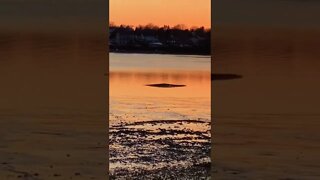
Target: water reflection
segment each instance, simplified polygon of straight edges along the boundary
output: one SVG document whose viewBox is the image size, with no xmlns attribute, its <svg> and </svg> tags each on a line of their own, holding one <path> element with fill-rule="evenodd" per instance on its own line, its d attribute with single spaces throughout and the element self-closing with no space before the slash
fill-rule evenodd
<svg viewBox="0 0 320 180">
<path fill-rule="evenodd" d="M 110 121 L 110 172 L 111 178 L 123 178 L 130 175 L 130 177 L 151 179 L 167 177 L 171 179 L 177 179 L 177 172 L 184 178 L 188 179 L 195 176 L 204 178 L 209 177 L 210 161 L 209 155 L 211 142 L 210 134 L 211 124 L 210 100 L 211 86 L 210 57 L 180 56 L 169 55 L 115 54 L 111 54 L 110 61 L 109 84 L 110 82 L 110 113 L 109 117 Z M 172 88 L 157 88 L 145 85 L 160 85 L 171 86 Z M 172 87 L 175 85 L 180 85 L 180 87 Z"/>
<path fill-rule="evenodd" d="M 183 72 L 110 72 L 110 76 L 109 80 L 110 84 L 110 96 L 133 96 L 164 97 L 168 96 L 177 97 L 183 97 L 187 98 L 196 97 L 205 97 L 210 98 L 210 72 L 201 71 L 197 72 L 191 71 L 185 71 Z M 144 85 L 151 84 L 155 84 L 157 83 L 161 83 L 182 84 L 187 86 L 182 89 L 172 89 L 168 90 L 158 89 L 151 89 Z"/>
</svg>

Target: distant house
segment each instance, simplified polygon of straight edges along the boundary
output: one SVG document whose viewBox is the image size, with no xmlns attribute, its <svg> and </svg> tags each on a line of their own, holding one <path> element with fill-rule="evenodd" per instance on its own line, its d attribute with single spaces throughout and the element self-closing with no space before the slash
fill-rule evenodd
<svg viewBox="0 0 320 180">
<path fill-rule="evenodd" d="M 147 36 L 143 36 L 143 38 L 145 42 L 152 43 L 159 42 L 158 38 L 154 36 L 150 35 L 145 35 Z"/>
<path fill-rule="evenodd" d="M 134 31 L 130 28 L 118 28 L 117 29 L 113 29 L 110 31 L 110 35 L 109 37 L 111 46 L 112 45 L 124 46 L 135 43 L 134 42 L 135 37 L 134 35 Z"/>
<path fill-rule="evenodd" d="M 145 43 L 148 44 L 149 47 L 159 47 L 163 46 L 163 45 L 156 36 L 151 35 L 147 35 L 143 36 L 142 34 L 142 38 Z"/>
<path fill-rule="evenodd" d="M 110 27 L 109 30 L 109 34 L 111 34 L 117 29 L 114 27 Z"/>
<path fill-rule="evenodd" d="M 164 45 L 160 42 L 151 42 L 153 43 L 149 43 L 149 47 L 156 48 L 162 47 Z"/>
<path fill-rule="evenodd" d="M 112 47 L 116 45 L 115 39 L 114 36 L 115 38 L 115 34 L 116 28 L 115 27 L 110 27 L 109 30 L 109 46 Z"/>
<path fill-rule="evenodd" d="M 109 46 L 112 51 L 120 52 L 133 51 L 131 52 L 149 51 L 166 52 L 176 51 L 180 53 L 184 51 L 188 52 L 209 53 L 210 51 L 210 32 L 205 31 L 201 28 L 194 30 L 187 30 L 158 28 L 136 27 L 125 26 L 121 25 L 116 27 L 110 27 L 109 32 Z"/>
</svg>

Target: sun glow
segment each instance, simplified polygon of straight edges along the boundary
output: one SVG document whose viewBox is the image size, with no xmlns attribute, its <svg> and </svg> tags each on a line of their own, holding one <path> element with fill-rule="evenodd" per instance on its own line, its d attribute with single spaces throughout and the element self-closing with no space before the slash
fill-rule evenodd
<svg viewBox="0 0 320 180">
<path fill-rule="evenodd" d="M 199 27 L 203 26 L 207 28 L 211 27 L 211 0 L 110 0 L 110 22 L 118 25 L 122 24 L 127 25 L 131 25 L 136 26 L 140 25 L 153 24 L 159 26 L 167 25 L 174 26 L 178 24 L 182 24 L 188 27 Z"/>
</svg>

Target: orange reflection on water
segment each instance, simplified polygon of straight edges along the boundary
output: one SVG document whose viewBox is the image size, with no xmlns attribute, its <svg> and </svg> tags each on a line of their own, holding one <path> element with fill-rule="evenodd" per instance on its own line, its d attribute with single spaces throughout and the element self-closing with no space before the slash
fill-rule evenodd
<svg viewBox="0 0 320 180">
<path fill-rule="evenodd" d="M 206 98 L 210 99 L 210 91 L 211 81 L 210 72 L 206 71 L 157 71 L 149 72 L 141 70 L 142 71 L 120 71 L 110 72 L 110 76 L 109 80 L 110 86 L 110 96 L 113 97 L 129 96 L 134 97 L 176 97 L 192 98 L 197 97 Z M 164 83 L 173 84 L 186 85 L 185 87 L 169 88 L 162 88 L 146 86 L 148 84 L 157 84 L 159 83 Z"/>
</svg>

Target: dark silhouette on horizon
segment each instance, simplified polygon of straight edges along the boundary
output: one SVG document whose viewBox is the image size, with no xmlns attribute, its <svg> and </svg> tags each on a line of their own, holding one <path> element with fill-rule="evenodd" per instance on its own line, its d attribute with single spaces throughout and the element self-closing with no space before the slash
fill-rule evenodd
<svg viewBox="0 0 320 180">
<path fill-rule="evenodd" d="M 173 27 L 165 26 L 161 27 L 155 26 L 151 24 L 144 26 L 139 26 L 135 27 L 124 25 L 117 26 L 110 24 L 109 35 L 109 46 L 111 52 L 142 53 L 154 53 L 177 54 L 193 54 L 210 55 L 210 47 L 211 43 L 210 34 L 210 29 L 206 29 L 203 27 L 186 29 L 183 25 L 177 25 Z"/>
</svg>

